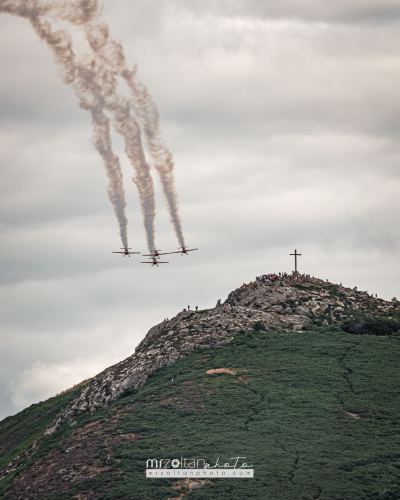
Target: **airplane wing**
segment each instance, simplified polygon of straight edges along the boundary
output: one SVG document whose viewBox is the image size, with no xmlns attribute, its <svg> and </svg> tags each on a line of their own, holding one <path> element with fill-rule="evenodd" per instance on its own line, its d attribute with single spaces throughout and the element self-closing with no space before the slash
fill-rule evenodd
<svg viewBox="0 0 400 500">
<path fill-rule="evenodd" d="M 172 253 L 175 253 L 173 252 L 169 252 L 167 253 L 160 253 L 156 254 L 159 256 L 160 255 L 168 255 Z M 142 255 L 145 256 L 154 257 L 157 255 L 155 254 L 150 254 L 146 255 Z"/>
<path fill-rule="evenodd" d="M 158 261 L 154 263 L 152 262 L 140 262 L 143 263 L 148 264 L 157 265 L 161 263 L 170 263 L 168 262 L 162 262 Z"/>
<path fill-rule="evenodd" d="M 176 253 L 180 254 L 185 253 L 185 251 L 184 253 L 182 249 L 181 251 L 171 252 L 171 254 L 175 254 Z M 186 252 L 198 250 L 198 248 L 196 249 L 190 249 L 186 250 Z"/>
<path fill-rule="evenodd" d="M 128 254 L 141 254 L 141 252 L 128 252 Z"/>
<path fill-rule="evenodd" d="M 125 254 L 125 252 L 113 252 L 111 253 L 116 253 Z"/>
</svg>

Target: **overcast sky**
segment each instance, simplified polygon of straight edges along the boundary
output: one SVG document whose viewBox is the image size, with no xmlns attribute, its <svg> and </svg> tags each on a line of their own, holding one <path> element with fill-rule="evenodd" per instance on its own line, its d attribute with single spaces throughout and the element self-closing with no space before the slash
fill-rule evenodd
<svg viewBox="0 0 400 500">
<path fill-rule="evenodd" d="M 398 0 L 299 0 L 135 0 L 106 0 L 105 14 L 114 36 L 123 43 L 130 62 L 138 64 L 140 76 L 159 107 L 164 140 L 175 156 L 177 188 L 186 243 L 201 249 L 189 256 L 169 255 L 169 264 L 156 268 L 140 265 L 140 255 L 127 258 L 110 253 L 120 248 L 117 222 L 106 194 L 107 180 L 101 161 L 93 146 L 89 114 L 79 108 L 73 90 L 63 84 L 48 48 L 38 40 L 27 20 L 0 15 L 0 143 L 1 189 L 0 260 L 1 270 L 0 305 L 0 419 L 65 389 L 130 355 L 151 326 L 189 306 L 212 307 L 233 289 L 263 273 L 294 270 L 291 254 L 295 248 L 300 252 L 299 269 L 315 276 L 372 292 L 387 300 L 399 295 L 400 115 L 400 4 Z M 113 134 L 114 146 L 121 158 L 127 201 L 129 247 L 147 254 L 133 172 L 125 156 L 121 139 Z M 178 247 L 161 192 L 157 186 L 156 245 L 166 252 Z"/>
</svg>

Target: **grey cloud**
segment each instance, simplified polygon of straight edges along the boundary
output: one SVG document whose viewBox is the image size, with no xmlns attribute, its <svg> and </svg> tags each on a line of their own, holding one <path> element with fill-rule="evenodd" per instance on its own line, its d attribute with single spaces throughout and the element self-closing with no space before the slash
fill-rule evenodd
<svg viewBox="0 0 400 500">
<path fill-rule="evenodd" d="M 262 2 L 255 0 L 202 0 L 192 1 L 189 6 L 183 0 L 175 2 L 175 5 L 198 12 L 208 11 L 214 14 L 233 16 L 249 16 L 269 18 L 295 18 L 310 21 L 317 21 L 351 23 L 375 23 L 390 22 L 399 18 L 400 14 L 400 7 L 396 0 L 355 0 L 349 1 L 341 0 L 334 2 L 325 2 L 321 0 L 270 0 Z"/>
<path fill-rule="evenodd" d="M 275 24 L 245 21 L 232 24 L 205 17 L 194 19 L 183 16 L 177 20 L 171 19 L 169 29 L 160 34 L 161 40 L 144 48 L 140 69 L 160 103 L 163 120 L 181 123 L 197 132 L 213 127 L 218 134 L 214 136 L 219 138 L 225 130 L 228 137 L 234 134 L 249 137 L 249 133 L 261 127 L 265 133 L 281 133 L 299 130 L 318 131 L 322 129 L 342 131 L 355 130 L 369 134 L 398 135 L 398 112 L 397 98 L 399 53 L 395 50 L 399 43 L 397 26 L 384 30 L 380 28 L 308 25 L 289 22 Z M 230 34 L 237 38 L 237 48 L 227 49 L 223 38 Z M 169 47 L 168 55 L 159 54 L 159 45 Z M 207 35 L 209 31 L 215 35 L 211 40 Z M 152 61 L 159 59 L 159 64 L 155 66 Z M 168 71 L 172 65 L 175 72 Z M 168 33 L 173 30 L 174 38 Z"/>
<path fill-rule="evenodd" d="M 76 106 L 76 99 L 72 91 L 62 84 L 59 73 L 50 53 L 44 44 L 39 41 L 30 27 L 28 21 L 3 14 L 0 18 L 0 66 L 2 70 L 2 77 L 0 81 L 0 105 L 1 113 L 0 120 L 2 124 L 11 126 L 22 121 L 37 125 L 52 122 L 60 125 L 75 122 L 86 115 Z"/>
</svg>

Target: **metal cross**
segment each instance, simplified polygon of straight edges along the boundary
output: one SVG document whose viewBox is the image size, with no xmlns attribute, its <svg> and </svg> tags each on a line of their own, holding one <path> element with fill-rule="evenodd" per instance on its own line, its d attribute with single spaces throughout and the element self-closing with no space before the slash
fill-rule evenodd
<svg viewBox="0 0 400 500">
<path fill-rule="evenodd" d="M 295 248 L 295 253 L 293 254 L 289 254 L 295 256 L 295 274 L 297 274 L 297 256 L 301 256 L 303 254 L 298 254 L 296 249 Z"/>
</svg>

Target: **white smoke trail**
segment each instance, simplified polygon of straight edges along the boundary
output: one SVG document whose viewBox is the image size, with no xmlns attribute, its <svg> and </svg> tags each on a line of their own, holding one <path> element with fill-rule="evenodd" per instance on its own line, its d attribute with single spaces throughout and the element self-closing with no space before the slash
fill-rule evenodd
<svg viewBox="0 0 400 500">
<path fill-rule="evenodd" d="M 104 20 L 97 0 L 79 0 L 74 4 L 76 8 L 63 13 L 63 19 L 76 25 L 83 25 L 88 43 L 103 65 L 113 76 L 121 76 L 127 84 L 132 94 L 132 106 L 144 130 L 145 141 L 161 181 L 163 192 L 167 200 L 170 216 L 180 245 L 185 246 L 178 208 L 178 203 L 175 188 L 173 156 L 163 142 L 161 136 L 158 110 L 147 89 L 138 79 L 136 69 L 130 70 L 127 65 L 122 45 L 111 37 L 108 25 Z"/>
<path fill-rule="evenodd" d="M 64 82 L 73 87 L 79 99 L 81 107 L 88 110 L 92 115 L 94 143 L 96 148 L 103 159 L 110 182 L 108 193 L 119 222 L 123 246 L 127 247 L 125 205 L 126 205 L 122 182 L 122 174 L 118 157 L 112 150 L 109 119 L 104 111 L 110 112 L 113 127 L 124 138 L 126 154 L 135 172 L 133 180 L 137 186 L 146 233 L 148 247 L 151 252 L 155 249 L 154 232 L 155 203 L 153 182 L 143 149 L 141 128 L 130 112 L 134 111 L 144 130 L 145 141 L 161 181 L 164 194 L 167 200 L 171 219 L 180 245 L 185 246 L 179 214 L 173 174 L 174 164 L 172 154 L 162 142 L 157 109 L 145 86 L 138 80 L 135 69 L 131 71 L 127 66 L 122 45 L 110 37 L 108 25 L 103 20 L 102 13 L 97 0 L 79 0 L 68 2 L 60 0 L 50 0 L 46 2 L 39 0 L 0 0 L 0 11 L 28 18 L 39 36 L 51 49 L 57 63 L 62 69 Z M 87 40 L 92 50 L 92 54 L 79 61 L 73 51 L 71 35 L 65 30 L 54 30 L 50 20 L 57 22 L 61 20 L 83 28 Z M 132 99 L 124 99 L 118 91 L 118 77 L 123 78 L 131 91 Z"/>
<path fill-rule="evenodd" d="M 73 86 L 78 97 L 81 107 L 88 110 L 91 114 L 92 119 L 94 144 L 103 160 L 109 182 L 107 190 L 108 196 L 113 206 L 119 225 L 121 241 L 124 247 L 128 247 L 127 234 L 127 219 L 125 213 L 126 201 L 123 187 L 122 172 L 118 156 L 112 151 L 109 120 L 105 114 L 100 92 L 92 92 L 91 99 L 86 98 L 88 93 L 83 91 L 82 73 L 76 60 L 76 56 L 72 47 L 72 41 L 70 35 L 64 30 L 53 31 L 49 22 L 43 18 L 53 10 L 55 5 L 43 5 L 36 1 L 12 1 L 0 0 L 0 12 L 8 13 L 22 17 L 28 18 L 41 40 L 45 41 L 52 51 L 55 59 L 61 69 L 64 83 Z"/>
</svg>

